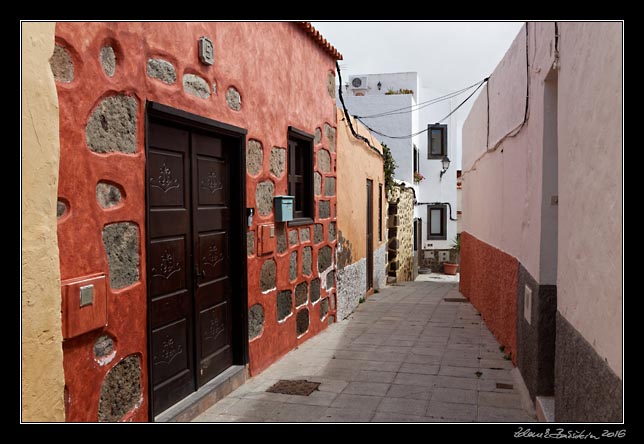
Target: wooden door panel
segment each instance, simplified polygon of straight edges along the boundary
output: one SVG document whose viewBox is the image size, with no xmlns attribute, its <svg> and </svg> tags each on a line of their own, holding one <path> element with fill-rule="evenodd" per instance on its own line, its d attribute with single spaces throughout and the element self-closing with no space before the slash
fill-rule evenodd
<svg viewBox="0 0 644 444">
<path fill-rule="evenodd" d="M 184 184 L 185 180 L 184 173 L 184 169 L 185 161 L 183 153 L 174 153 L 157 149 L 150 149 L 148 159 L 150 171 L 149 184 L 149 195 L 150 205 L 156 207 L 184 207 Z"/>
<path fill-rule="evenodd" d="M 188 327 L 188 323 L 184 318 L 154 330 L 152 346 L 153 354 L 152 362 L 154 369 L 154 374 L 153 383 L 157 383 L 162 382 L 176 375 L 181 372 L 190 368 L 189 358 L 187 353 L 188 345 L 186 340 Z"/>
<path fill-rule="evenodd" d="M 205 205 L 226 205 L 228 201 L 227 194 L 228 188 L 224 185 L 228 183 L 227 172 L 227 164 L 221 159 L 197 156 L 197 164 L 199 181 L 198 194 L 198 203 L 200 206 Z"/>
<path fill-rule="evenodd" d="M 195 304 L 197 312 L 197 330 L 196 352 L 198 359 L 197 385 L 201 386 L 232 364 L 230 303 L 231 289 L 229 274 L 230 255 L 228 239 L 230 232 L 230 165 L 228 153 L 222 148 L 223 144 L 220 138 L 195 133 L 192 137 L 193 159 L 193 190 L 193 201 L 194 211 L 193 222 L 195 261 L 199 274 L 195 291 Z"/>
<path fill-rule="evenodd" d="M 150 258 L 150 274 L 148 278 L 148 283 L 153 300 L 157 296 L 187 288 L 186 269 L 187 260 L 186 253 L 185 236 L 176 237 L 156 239 L 150 242 L 148 257 Z"/>
</svg>

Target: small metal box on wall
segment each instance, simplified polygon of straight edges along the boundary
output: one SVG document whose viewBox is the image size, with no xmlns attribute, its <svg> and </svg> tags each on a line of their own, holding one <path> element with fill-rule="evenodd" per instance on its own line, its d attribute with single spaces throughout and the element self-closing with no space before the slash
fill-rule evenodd
<svg viewBox="0 0 644 444">
<path fill-rule="evenodd" d="M 107 300 L 106 277 L 103 272 L 72 279 L 68 279 L 61 282 L 63 303 L 62 308 L 63 339 L 69 339 L 99 328 L 105 327 L 108 321 L 107 312 Z"/>
<path fill-rule="evenodd" d="M 274 196 L 275 214 L 275 222 L 285 222 L 292 221 L 293 219 L 294 196 L 281 195 L 283 196 Z"/>
</svg>

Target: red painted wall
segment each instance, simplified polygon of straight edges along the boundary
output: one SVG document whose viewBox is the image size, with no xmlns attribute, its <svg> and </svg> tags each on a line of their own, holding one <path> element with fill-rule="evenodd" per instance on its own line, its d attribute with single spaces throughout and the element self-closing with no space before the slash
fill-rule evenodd
<svg viewBox="0 0 644 444">
<path fill-rule="evenodd" d="M 487 244 L 466 232 L 461 232 L 461 239 L 460 282 L 459 287 L 461 293 L 468 298 L 481 314 L 487 326 L 503 346 L 506 354 L 511 353 L 512 361 L 516 366 L 517 334 L 516 320 L 517 313 L 518 260 L 504 252 Z"/>
<path fill-rule="evenodd" d="M 275 195 L 287 194 L 286 174 L 277 179 L 269 174 L 270 149 L 274 146 L 286 148 L 288 125 L 313 134 L 316 128 L 322 129 L 322 141 L 315 149 L 330 147 L 324 132 L 324 123 L 336 127 L 335 101 L 327 92 L 327 74 L 335 71 L 335 61 L 297 25 L 290 23 L 57 23 L 56 41 L 71 53 L 74 64 L 74 80 L 70 83 L 57 82 L 60 107 L 61 160 L 60 165 L 59 197 L 69 202 L 69 214 L 59 220 L 58 231 L 62 280 L 108 270 L 101 234 L 104 224 L 129 220 L 139 226 L 140 282 L 115 292 L 108 287 L 108 327 L 65 341 L 63 345 L 66 388 L 66 420 L 71 421 L 96 421 L 101 384 L 108 370 L 127 355 L 141 354 L 144 400 L 122 420 L 148 421 L 147 346 L 146 329 L 145 170 L 144 106 L 147 99 L 247 129 L 249 139 L 261 141 L 264 152 L 263 170 L 257 177 L 246 176 L 247 207 L 255 207 L 255 186 L 260 181 L 271 179 L 275 184 Z M 293 289 L 297 283 L 317 277 L 317 250 L 326 245 L 336 246 L 327 240 L 320 245 L 307 244 L 291 247 L 283 254 L 248 258 L 248 305 L 263 303 L 266 319 L 263 333 L 250 343 L 250 372 L 256 374 L 298 344 L 324 329 L 327 323 L 319 320 L 319 304 L 310 305 L 310 326 L 308 333 L 298 340 L 295 334 L 295 315 L 278 326 L 275 311 L 276 290 L 264 295 L 259 292 L 259 274 L 263 261 L 272 256 L 277 262 L 278 290 Z M 95 154 L 86 146 L 85 126 L 92 111 L 104 97 L 121 93 L 137 99 L 137 154 Z M 313 275 L 290 283 L 288 277 L 290 251 L 313 245 Z M 115 182 L 125 190 L 125 196 L 118 208 L 104 210 L 96 203 L 95 188 L 99 179 Z M 172 86 L 146 76 L 146 66 L 148 58 L 161 58 L 173 63 L 178 78 Z M 183 73 L 196 74 L 217 85 L 217 92 L 204 100 L 184 92 L 182 82 Z M 103 367 L 95 361 L 92 347 L 96 338 L 106 332 L 115 337 L 116 358 Z M 102 70 L 99 55 L 101 48 L 108 44 L 115 49 L 117 61 L 115 76 L 109 78 Z M 199 62 L 197 41 L 202 36 L 208 36 L 214 43 L 215 64 L 209 67 Z M 239 112 L 227 107 L 225 95 L 229 86 L 234 86 L 241 95 L 242 106 Z M 317 220 L 327 231 L 329 223 L 335 220 L 335 197 L 326 198 L 332 207 L 331 219 Z M 255 215 L 251 229 L 274 220 L 272 213 L 265 217 Z M 332 167 L 335 172 L 335 153 L 331 152 Z M 336 176 L 333 171 L 322 176 Z"/>
</svg>

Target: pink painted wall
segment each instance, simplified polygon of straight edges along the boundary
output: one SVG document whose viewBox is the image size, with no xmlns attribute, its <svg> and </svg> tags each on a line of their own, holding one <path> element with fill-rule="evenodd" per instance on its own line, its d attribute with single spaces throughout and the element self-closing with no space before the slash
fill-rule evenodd
<svg viewBox="0 0 644 444">
<path fill-rule="evenodd" d="M 562 23 L 559 28 L 561 33 L 560 48 L 561 65 L 559 75 L 559 199 L 558 310 L 588 341 L 618 376 L 622 377 L 623 235 L 623 191 L 622 50 L 622 23 Z"/>
<path fill-rule="evenodd" d="M 487 141 L 487 104 L 488 91 L 483 90 L 477 99 L 463 127 L 463 229 L 479 239 L 517 258 L 535 279 L 540 276 L 540 260 L 543 118 L 543 81 L 554 61 L 554 23 L 530 23 L 529 34 L 530 82 L 529 113 L 527 123 L 517 135 L 501 140 L 506 133 L 515 134 L 524 117 L 526 94 L 526 48 L 525 27 L 521 29 L 505 56 L 493 73 L 488 83 L 490 116 L 489 145 Z"/>
<path fill-rule="evenodd" d="M 622 64 L 621 23 L 559 23 L 558 116 L 558 239 L 556 280 L 542 254 L 542 204 L 551 198 L 542 194 L 543 171 L 544 129 L 544 93 L 546 76 L 553 72 L 555 59 L 555 23 L 529 23 L 529 52 L 530 74 L 529 117 L 521 132 L 498 143 L 501 137 L 521 123 L 524 114 L 526 77 L 525 27 L 520 31 L 505 57 L 492 74 L 489 84 L 490 136 L 487 144 L 487 95 L 485 89 L 479 95 L 463 127 L 463 230 L 480 240 L 513 256 L 542 284 L 557 284 L 558 310 L 588 341 L 616 373 L 621 376 L 622 280 L 622 202 Z"/>
</svg>

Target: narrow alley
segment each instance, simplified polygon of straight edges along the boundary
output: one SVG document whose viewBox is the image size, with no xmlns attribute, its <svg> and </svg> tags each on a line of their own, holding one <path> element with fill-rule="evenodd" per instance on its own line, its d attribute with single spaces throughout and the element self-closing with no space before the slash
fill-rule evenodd
<svg viewBox="0 0 644 444">
<path fill-rule="evenodd" d="M 458 283 L 430 281 L 427 275 L 421 275 L 413 282 L 400 283 L 385 287 L 362 303 L 347 320 L 337 323 L 291 352 L 259 375 L 251 379 L 195 419 L 201 422 L 526 422 L 536 421 L 535 415 L 522 408 L 522 398 L 513 378 L 511 361 L 505 359 L 499 345 L 482 320 L 480 314 L 458 291 Z M 306 380 L 321 384 L 308 396 L 267 392 L 278 380 Z"/>
</svg>

